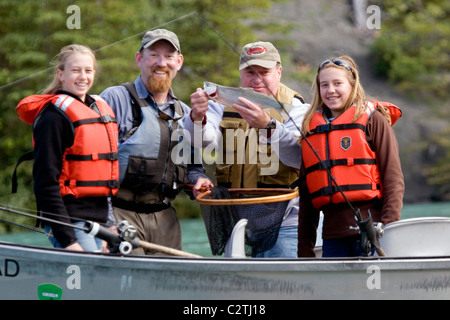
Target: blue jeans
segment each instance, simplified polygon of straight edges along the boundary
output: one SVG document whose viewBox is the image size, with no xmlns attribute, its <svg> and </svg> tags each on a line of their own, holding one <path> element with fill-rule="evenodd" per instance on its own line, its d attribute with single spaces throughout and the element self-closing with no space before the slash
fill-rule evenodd
<svg viewBox="0 0 450 320">
<path fill-rule="evenodd" d="M 92 236 L 87 233 L 83 230 L 78 229 L 74 228 L 75 234 L 77 241 L 84 250 L 84 251 L 95 252 L 102 252 L 103 240 Z M 52 245 L 56 248 L 62 248 L 61 244 L 57 241 L 52 232 L 51 227 L 46 225 L 44 228 L 48 236 L 48 238 Z M 76 222 L 72 224 L 80 227 L 84 227 L 85 223 L 83 222 Z"/>
<path fill-rule="evenodd" d="M 254 258 L 297 258 L 298 256 L 297 252 L 298 238 L 298 226 L 287 226 L 285 227 L 280 227 L 278 237 L 276 242 L 274 246 L 270 249 L 264 252 L 255 255 Z"/>
<path fill-rule="evenodd" d="M 358 235 L 344 238 L 323 240 L 322 251 L 322 257 L 355 257 L 362 256 L 361 243 L 360 236 Z M 373 249 L 372 252 L 373 255 Z"/>
</svg>

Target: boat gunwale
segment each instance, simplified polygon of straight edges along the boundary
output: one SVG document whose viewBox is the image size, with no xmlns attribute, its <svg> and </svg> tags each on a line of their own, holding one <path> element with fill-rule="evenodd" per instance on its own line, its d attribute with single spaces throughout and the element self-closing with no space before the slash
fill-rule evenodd
<svg viewBox="0 0 450 320">
<path fill-rule="evenodd" d="M 436 223 L 436 222 L 440 223 L 444 222 L 445 223 L 450 223 L 450 218 L 448 217 L 437 217 L 431 216 L 433 217 L 422 217 L 410 218 L 393 222 L 385 226 L 384 227 L 385 231 L 387 229 L 394 229 L 399 227 L 403 227 L 417 224 L 430 223 Z"/>
<path fill-rule="evenodd" d="M 0 257 L 42 261 L 48 263 L 90 265 L 94 267 L 101 267 L 125 269 L 142 269 L 174 271 L 186 271 L 199 272 L 203 271 L 254 272 L 306 272 L 329 271 L 356 271 L 361 270 L 366 271 L 369 266 L 377 265 L 381 270 L 402 271 L 425 269 L 432 270 L 445 269 L 450 269 L 450 256 L 422 257 L 368 257 L 344 258 L 253 258 L 249 259 L 241 258 L 206 257 L 200 258 L 165 256 L 156 256 L 120 255 L 104 253 L 80 252 L 54 248 L 41 247 L 4 242 L 0 241 Z M 45 252 L 45 256 L 41 253 Z"/>
</svg>

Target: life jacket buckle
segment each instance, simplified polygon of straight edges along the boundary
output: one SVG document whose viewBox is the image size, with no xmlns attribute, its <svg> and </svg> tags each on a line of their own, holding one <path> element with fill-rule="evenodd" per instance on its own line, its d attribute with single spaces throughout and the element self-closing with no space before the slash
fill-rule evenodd
<svg viewBox="0 0 450 320">
<path fill-rule="evenodd" d="M 75 180 L 69 180 L 68 186 L 73 188 L 77 186 L 77 181 Z"/>
<path fill-rule="evenodd" d="M 329 132 L 331 128 L 331 124 L 329 123 L 327 124 L 321 125 L 316 127 L 316 129 L 315 129 L 317 133 L 324 133 Z"/>
<path fill-rule="evenodd" d="M 119 184 L 119 180 L 109 180 L 108 183 L 108 187 L 113 189 L 118 188 L 119 188 L 120 182 Z"/>
<path fill-rule="evenodd" d="M 119 160 L 119 153 L 117 152 L 112 152 L 108 154 L 108 160 L 113 161 Z"/>
<path fill-rule="evenodd" d="M 105 124 L 111 122 L 111 117 L 108 115 L 101 115 L 100 118 L 101 122 Z"/>
</svg>

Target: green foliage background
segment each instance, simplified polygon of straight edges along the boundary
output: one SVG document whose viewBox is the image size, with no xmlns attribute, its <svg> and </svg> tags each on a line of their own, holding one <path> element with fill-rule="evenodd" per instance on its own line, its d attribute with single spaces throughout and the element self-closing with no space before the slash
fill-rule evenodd
<svg viewBox="0 0 450 320">
<path fill-rule="evenodd" d="M 285 2 L 290 0 L 136 0 L 132 1 L 118 0 L 0 0 L 0 141 L 0 204 L 35 209 L 35 203 L 32 188 L 31 163 L 22 165 L 19 170 L 19 194 L 11 195 L 11 176 L 18 157 L 32 148 L 31 127 L 21 122 L 15 112 L 15 107 L 20 100 L 29 95 L 38 93 L 51 82 L 53 71 L 50 62 L 64 45 L 75 43 L 87 45 L 96 51 L 99 67 L 92 93 L 99 93 L 109 86 L 133 80 L 138 76 L 138 70 L 133 58 L 145 31 L 157 28 L 167 28 L 178 34 L 185 60 L 183 68 L 174 82 L 174 91 L 180 99 L 188 102 L 190 94 L 206 80 L 233 86 L 239 86 L 238 56 L 242 46 L 249 42 L 259 40 L 260 32 L 286 34 L 293 26 L 283 21 L 279 23 L 267 18 L 268 10 L 274 2 Z M 449 51 L 450 28 L 449 24 L 450 2 L 446 0 L 374 0 L 369 2 L 382 8 L 382 28 L 378 33 L 373 46 L 374 68 L 405 93 L 420 99 L 442 99 L 446 102 L 450 79 L 449 71 L 450 67 Z M 450 137 L 442 134 L 434 138 L 442 150 L 436 162 L 426 170 L 430 182 L 445 194 L 450 194 Z M 183 196 L 176 204 L 180 217 L 187 217 L 191 214 L 198 215 L 198 205 Z M 69 29 L 65 23 L 72 12 L 67 12 L 67 8 L 75 3 L 81 10 L 81 29 Z M 283 55 L 283 47 L 297 45 L 276 36 L 275 44 Z M 449 116 L 448 108 L 436 108 L 435 113 L 441 116 Z M 9 231 L 12 227 L 8 224 L 0 224 L 0 231 Z M 305 75 L 305 79 L 310 79 L 312 75 Z"/>
<path fill-rule="evenodd" d="M 18 157 L 32 148 L 31 127 L 21 122 L 15 112 L 15 106 L 23 97 L 41 92 L 51 81 L 54 71 L 50 63 L 64 45 L 74 43 L 85 44 L 95 51 L 99 67 L 91 93 L 99 93 L 109 86 L 135 80 L 139 72 L 134 57 L 144 33 L 149 29 L 168 28 L 178 35 L 185 60 L 183 68 L 174 84 L 174 91 L 182 101 L 189 101 L 190 94 L 206 80 L 231 85 L 239 85 L 238 63 L 240 48 L 246 43 L 257 40 L 252 30 L 251 18 L 256 19 L 275 1 L 263 0 L 195 0 L 191 1 L 175 0 L 95 0 L 62 1 L 58 0 L 0 0 L 0 89 L 0 153 L 0 203 L 8 206 L 35 209 L 35 202 L 32 190 L 32 164 L 23 164 L 18 171 L 19 193 L 11 196 L 11 176 Z M 68 29 L 66 22 L 74 12 L 66 10 L 74 3 L 80 8 L 81 29 Z M 198 216 L 198 205 L 182 196 L 181 204 L 176 204 L 182 218 L 193 212 Z M 0 231 L 10 231 L 11 225 L 0 224 Z"/>
<path fill-rule="evenodd" d="M 424 99 L 447 98 L 450 84 L 450 2 L 445 0 L 391 0 L 389 1 L 375 1 L 383 10 L 384 16 L 380 34 L 376 39 L 373 46 L 373 54 L 375 58 L 375 70 L 379 73 L 387 76 L 390 81 L 396 84 L 398 89 L 416 98 Z"/>
<path fill-rule="evenodd" d="M 430 111 L 431 116 L 443 119 L 449 119 L 450 115 L 448 93 L 450 86 L 450 1 L 442 0 L 396 0 L 384 1 L 373 1 L 382 8 L 384 14 L 381 32 L 373 43 L 374 68 L 378 73 L 386 77 L 398 90 L 414 99 L 419 99 L 433 106 Z M 435 187 L 436 192 L 444 199 L 450 199 L 450 126 L 422 143 L 424 150 L 431 144 L 436 145 L 437 155 L 422 171 L 429 184 Z"/>
</svg>

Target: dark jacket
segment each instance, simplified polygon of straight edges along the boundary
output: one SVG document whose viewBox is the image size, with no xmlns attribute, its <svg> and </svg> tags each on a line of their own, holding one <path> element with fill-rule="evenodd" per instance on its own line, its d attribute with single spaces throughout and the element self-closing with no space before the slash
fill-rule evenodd
<svg viewBox="0 0 450 320">
<path fill-rule="evenodd" d="M 68 223 L 79 221 L 79 219 L 84 219 L 101 223 L 106 223 L 108 214 L 108 202 L 107 197 L 92 197 L 76 198 L 72 196 L 61 196 L 59 183 L 58 179 L 62 168 L 62 159 L 65 149 L 72 145 L 74 139 L 72 125 L 70 121 L 59 111 L 53 105 L 48 105 L 41 113 L 38 119 L 33 126 L 33 135 L 35 143 L 34 150 L 34 164 L 33 168 L 34 188 L 34 192 L 36 197 L 37 207 L 44 217 Z M 43 225 L 50 225 L 52 228 L 53 235 L 63 247 L 73 244 L 77 241 L 73 228 L 44 222 Z M 87 95 L 85 104 L 89 106 L 96 100 Z M 56 92 L 70 95 L 79 100 L 76 96 L 64 91 Z"/>
</svg>

